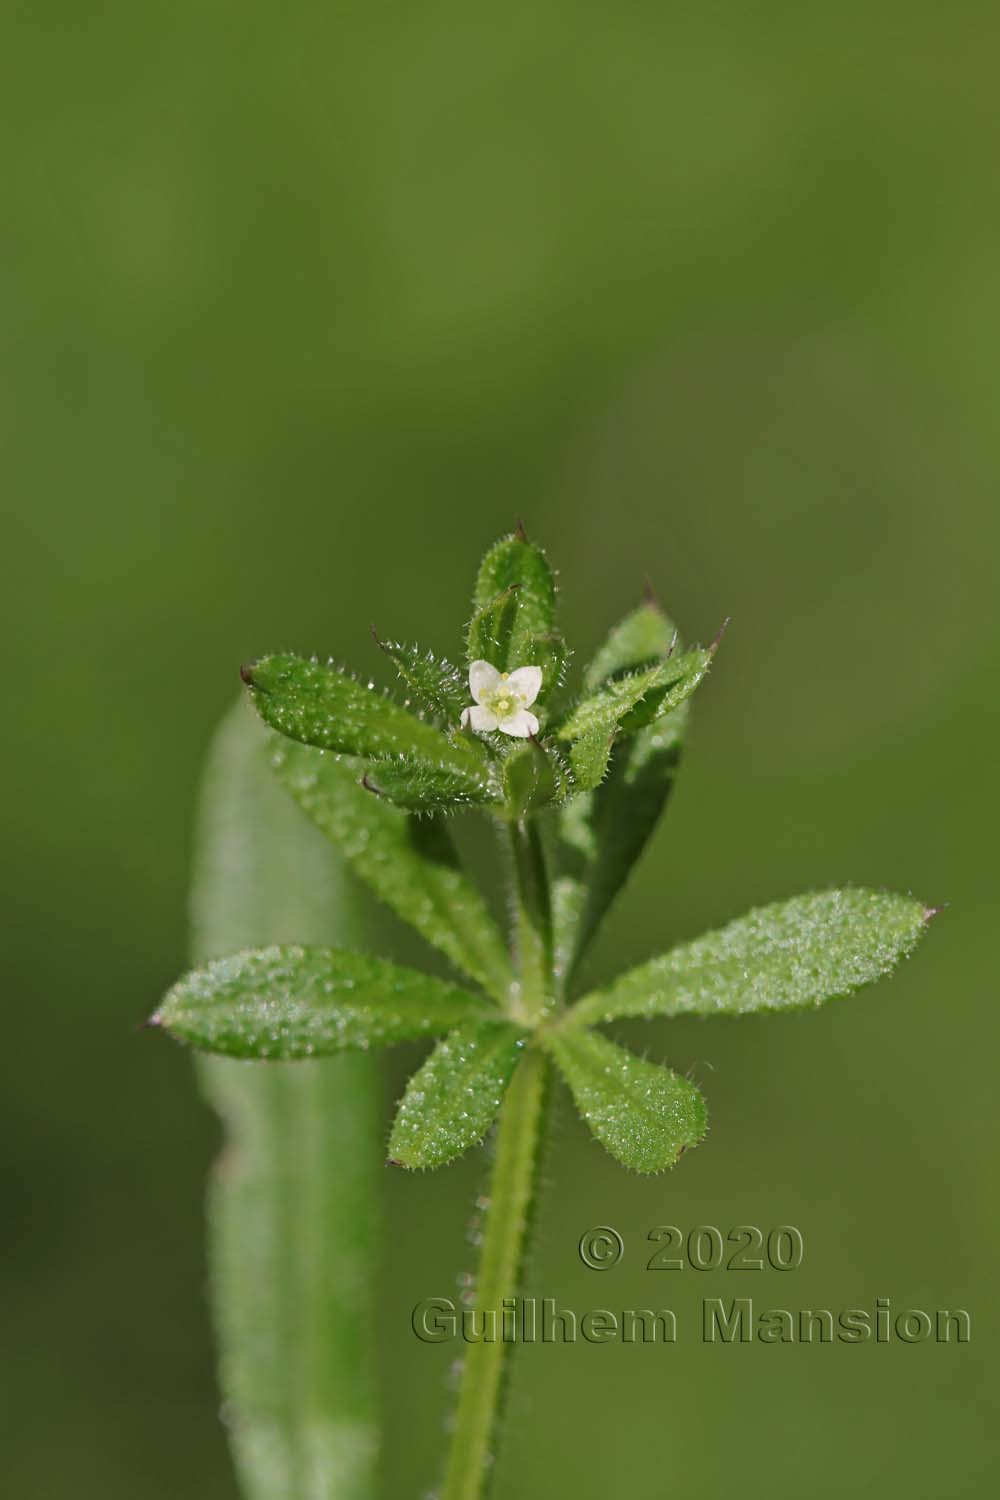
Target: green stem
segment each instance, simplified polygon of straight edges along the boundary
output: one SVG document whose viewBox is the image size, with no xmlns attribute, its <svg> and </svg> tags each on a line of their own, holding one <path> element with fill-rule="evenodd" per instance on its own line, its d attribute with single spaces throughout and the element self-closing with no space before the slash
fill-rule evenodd
<svg viewBox="0 0 1000 1500">
<path fill-rule="evenodd" d="M 480 1500 L 485 1493 L 501 1399 L 507 1343 L 503 1340 L 503 1299 L 517 1296 L 531 1211 L 536 1192 L 548 1067 L 543 1053 L 530 1049 L 519 1062 L 501 1108 L 476 1289 L 477 1312 L 483 1323 L 481 1339 L 467 1346 L 441 1500 Z M 534 1024 L 543 1016 L 553 1000 L 553 931 L 550 888 L 543 848 L 536 821 L 527 819 L 509 823 L 513 861 L 518 981 L 509 1006 L 513 1019 Z M 497 1326 L 486 1328 L 486 1317 L 492 1313 Z"/>
<path fill-rule="evenodd" d="M 441 1500 L 480 1500 L 485 1493 L 502 1390 L 506 1344 L 503 1340 L 502 1299 L 517 1295 L 537 1177 L 548 1066 L 542 1053 L 530 1050 L 520 1061 L 501 1109 L 475 1302 L 481 1319 L 490 1308 L 496 1312 L 495 1339 L 468 1344 Z"/>
<path fill-rule="evenodd" d="M 553 928 L 550 889 L 543 848 L 537 820 L 525 819 L 510 824 L 515 880 L 518 992 L 513 1007 L 518 1019 L 537 1020 L 551 1004 L 553 987 Z"/>
</svg>

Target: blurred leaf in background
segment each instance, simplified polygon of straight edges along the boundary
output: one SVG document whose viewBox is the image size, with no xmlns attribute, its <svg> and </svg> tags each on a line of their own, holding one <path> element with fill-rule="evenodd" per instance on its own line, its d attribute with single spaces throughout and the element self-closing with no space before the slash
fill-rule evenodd
<svg viewBox="0 0 1000 1500">
<path fill-rule="evenodd" d="M 726 649 L 701 690 L 670 812 L 587 966 L 593 983 L 765 901 L 851 880 L 952 902 L 921 957 L 889 987 L 799 1022 L 669 1022 L 671 1066 L 712 1082 L 712 1135 L 669 1188 L 625 1177 L 566 1115 L 535 1267 L 535 1289 L 573 1306 L 676 1304 L 680 1321 L 726 1274 L 683 1272 L 679 1291 L 643 1270 L 655 1224 L 797 1223 L 807 1244 L 803 1266 L 757 1296 L 832 1307 L 886 1294 L 903 1305 L 971 1307 L 975 1340 L 962 1348 L 554 1348 L 522 1353 L 508 1419 L 525 1424 L 497 1470 L 497 1500 L 561 1483 L 582 1500 L 612 1493 L 625 1463 L 635 1495 L 686 1494 L 978 1496 L 998 1457 L 986 1405 L 995 1208 L 993 771 L 998 751 L 992 561 L 998 546 L 995 392 L 1000 296 L 994 92 L 1000 16 L 979 0 L 815 7 L 622 5 L 307 7 L 282 15 L 259 3 L 77 6 L 8 7 L 0 56 L 7 196 L 3 245 L 4 638 L 12 655 L 3 746 L 7 1033 L 3 1126 L 5 1358 L 11 1366 L 6 1476 L 14 1492 L 218 1500 L 234 1492 L 215 1406 L 201 1239 L 202 1178 L 218 1142 L 180 1049 L 148 1047 L 132 1029 L 184 965 L 190 818 L 202 753 L 244 662 L 266 651 L 327 652 L 391 682 L 368 628 L 458 657 L 473 562 L 518 517 L 559 559 L 563 627 L 584 660 L 650 577 L 685 640 L 707 639 L 731 612 Z M 451 1349 L 418 1345 L 408 1322 L 415 1301 L 452 1292 L 476 1160 L 430 1175 L 390 1175 L 378 1337 L 390 1432 L 382 1475 L 386 1494 L 418 1493 L 436 1474 Z M 603 1281 L 578 1263 L 576 1238 L 602 1223 L 618 1225 L 629 1257 Z M 632 1023 L 618 1039 L 663 1055 L 667 1023 Z M 420 963 L 398 926 L 385 926 L 378 951 Z M 416 1057 L 390 1064 L 387 1094 L 398 1095 Z M 573 1447 L 582 1430 L 606 1433 L 597 1449 Z M 609 1389 L 630 1423 L 607 1422 Z"/>
<path fill-rule="evenodd" d="M 377 1252 L 377 1192 L 380 1163 L 374 1062 L 364 1055 L 261 1066 L 219 1057 L 199 1057 L 195 1063 L 204 1090 L 226 1127 L 223 1151 L 213 1168 L 206 1225 L 221 1415 L 227 1427 L 244 1500 L 371 1499 L 378 1441 L 374 1381 L 372 1272 Z M 362 937 L 356 897 L 343 865 L 281 787 L 270 769 L 270 739 L 245 701 L 239 701 L 224 719 L 211 745 L 202 786 L 192 901 L 192 959 L 203 962 L 264 939 L 273 942 L 355 942 Z"/>
</svg>

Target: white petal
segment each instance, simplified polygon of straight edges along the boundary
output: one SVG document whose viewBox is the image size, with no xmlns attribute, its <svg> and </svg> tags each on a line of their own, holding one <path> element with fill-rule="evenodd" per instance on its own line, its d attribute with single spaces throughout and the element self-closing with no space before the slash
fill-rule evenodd
<svg viewBox="0 0 1000 1500">
<path fill-rule="evenodd" d="M 514 737 L 527 738 L 537 733 L 539 728 L 539 721 L 535 716 L 525 709 L 521 709 L 499 723 L 499 727 L 504 733 Z"/>
<path fill-rule="evenodd" d="M 476 660 L 471 663 L 469 670 L 469 688 L 476 703 L 481 703 L 484 695 L 497 687 L 500 682 L 500 674 L 498 670 L 485 660 Z"/>
<path fill-rule="evenodd" d="M 521 698 L 524 705 L 528 706 L 534 702 L 540 690 L 543 676 L 541 668 L 531 665 L 518 668 L 510 673 L 507 680 L 507 685 L 515 691 Z"/>
<path fill-rule="evenodd" d="M 490 709 L 477 705 L 466 709 L 463 713 L 463 724 L 469 724 L 473 730 L 479 732 L 488 732 L 498 729 L 498 721 L 496 716 Z"/>
</svg>

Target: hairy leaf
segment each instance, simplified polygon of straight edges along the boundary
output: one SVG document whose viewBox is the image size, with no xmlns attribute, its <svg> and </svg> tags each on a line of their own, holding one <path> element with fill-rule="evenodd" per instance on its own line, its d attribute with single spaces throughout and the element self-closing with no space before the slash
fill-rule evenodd
<svg viewBox="0 0 1000 1500">
<path fill-rule="evenodd" d="M 845 995 L 886 975 L 913 949 L 934 911 L 913 898 L 866 889 L 846 889 L 811 894 L 757 909 L 720 929 L 631 970 L 608 989 L 585 997 L 570 1013 L 574 1021 L 590 1023 L 630 1016 L 737 1015 L 814 1006 Z"/>
<path fill-rule="evenodd" d="M 449 736 L 393 702 L 389 698 L 326 664 L 286 654 L 264 657 L 243 671 L 255 706 L 265 722 L 289 738 L 321 748 L 366 758 L 403 757 L 450 772 L 467 782 L 470 797 L 487 782 L 489 763 L 483 747 L 469 736 Z"/>
<path fill-rule="evenodd" d="M 543 703 L 560 678 L 565 651 L 556 627 L 556 591 L 554 577 L 543 552 L 519 533 L 500 540 L 488 551 L 479 571 L 474 596 L 474 614 L 469 629 L 468 644 L 469 660 L 484 659 L 504 672 L 526 665 L 538 665 L 543 673 L 539 702 Z"/>
<path fill-rule="evenodd" d="M 376 636 L 376 642 L 392 662 L 398 674 L 420 703 L 447 727 L 458 727 L 464 707 L 470 702 L 467 676 L 449 661 L 417 646 L 382 640 Z"/>
<path fill-rule="evenodd" d="M 569 790 L 569 782 L 565 766 L 551 747 L 543 747 L 536 739 L 514 746 L 503 761 L 503 783 L 508 811 L 517 816 L 536 810 L 566 795 Z"/>
<path fill-rule="evenodd" d="M 591 790 L 600 784 L 606 774 L 614 741 L 614 730 L 596 728 L 583 733 L 569 744 L 568 757 L 574 785 L 581 790 Z"/>
<path fill-rule="evenodd" d="M 498 798 L 487 781 L 471 782 L 464 773 L 458 773 L 448 766 L 429 765 L 403 757 L 389 760 L 376 760 L 371 762 L 363 779 L 363 785 L 367 790 L 387 798 L 401 808 L 415 812 L 456 811 L 464 807 L 496 802 Z"/>
<path fill-rule="evenodd" d="M 622 619 L 611 631 L 584 672 L 584 690 L 591 695 L 609 680 L 658 663 L 670 655 L 676 645 L 677 633 L 671 621 L 654 602 L 648 599 Z"/>
<path fill-rule="evenodd" d="M 276 736 L 274 762 L 279 779 L 318 827 L 336 843 L 357 872 L 388 905 L 461 970 L 502 1003 L 508 996 L 513 977 L 505 943 L 480 894 L 460 869 L 454 846 L 440 819 L 414 818 L 362 788 L 359 765 Z"/>
<path fill-rule="evenodd" d="M 554 730 L 558 739 L 570 745 L 570 757 L 577 783 L 583 790 L 597 785 L 604 775 L 612 742 L 616 736 L 630 734 L 678 707 L 690 697 L 704 678 L 711 664 L 712 652 L 700 647 L 623 676 L 610 678 L 592 695 L 583 699 Z"/>
<path fill-rule="evenodd" d="M 313 1062 L 252 1064 L 198 1055 L 198 1077 L 225 1125 L 226 1146 L 212 1177 L 208 1205 L 210 1289 L 229 1439 L 245 1500 L 313 1500 L 320 1493 L 342 1500 L 373 1500 L 377 1428 L 371 1331 L 374 1310 L 370 1269 L 375 1252 L 375 1203 L 380 1165 L 374 1059 L 357 1053 Z M 334 943 L 360 936 L 349 880 L 334 851 L 276 784 L 268 765 L 269 735 L 243 700 L 221 725 L 208 760 L 202 795 L 192 907 L 192 958 L 197 964 L 258 941 Z"/>
<path fill-rule="evenodd" d="M 470 662 L 480 659 L 488 661 L 502 670 L 509 670 L 514 666 L 531 664 L 527 659 L 520 659 L 514 655 L 514 637 L 518 608 L 518 586 L 511 586 L 477 607 L 470 622 L 468 632 L 468 654 Z"/>
<path fill-rule="evenodd" d="M 352 1047 L 367 1047 L 445 1033 L 460 1021 L 491 1014 L 486 1005 L 456 986 L 380 959 L 342 949 L 275 946 L 218 959 L 188 974 L 171 989 L 152 1020 L 174 1036 L 201 1049 L 236 1057 L 293 1059 L 331 1054 Z"/>
<path fill-rule="evenodd" d="M 674 1165 L 684 1150 L 700 1142 L 708 1125 L 704 1098 L 694 1084 L 666 1067 L 650 1063 L 594 1032 L 554 1029 L 545 1035 L 544 1043 L 561 1070 L 582 1116 L 599 1142 L 622 1164 L 639 1172 L 657 1172 Z"/>
<path fill-rule="evenodd" d="M 444 1164 L 481 1140 L 495 1119 L 523 1045 L 522 1034 L 511 1026 L 495 1021 L 466 1022 L 442 1039 L 409 1082 L 395 1118 L 388 1149 L 390 1160 L 408 1167 L 436 1167 Z"/>
</svg>

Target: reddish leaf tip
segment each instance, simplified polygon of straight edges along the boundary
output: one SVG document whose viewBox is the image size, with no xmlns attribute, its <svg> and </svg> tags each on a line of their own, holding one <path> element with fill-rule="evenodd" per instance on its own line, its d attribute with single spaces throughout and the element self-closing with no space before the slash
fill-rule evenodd
<svg viewBox="0 0 1000 1500">
<path fill-rule="evenodd" d="M 731 616 L 726 616 L 722 622 L 708 650 L 713 654 L 716 652 L 731 622 Z"/>
<path fill-rule="evenodd" d="M 253 661 L 252 662 L 241 664 L 239 671 L 242 681 L 248 686 L 252 687 L 254 683 L 253 670 L 257 662 Z"/>
<path fill-rule="evenodd" d="M 519 519 L 514 533 L 515 539 L 521 542 L 527 542 L 528 538 L 524 526 L 523 521 Z"/>
<path fill-rule="evenodd" d="M 946 910 L 949 904 L 947 902 L 938 905 L 924 908 L 923 915 L 924 922 L 928 924 L 936 917 Z"/>
</svg>

